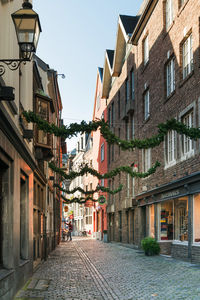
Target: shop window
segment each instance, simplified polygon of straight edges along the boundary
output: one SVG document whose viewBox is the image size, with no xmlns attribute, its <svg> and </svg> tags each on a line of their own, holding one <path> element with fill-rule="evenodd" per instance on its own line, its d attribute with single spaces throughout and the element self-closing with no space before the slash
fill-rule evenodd
<svg viewBox="0 0 200 300">
<path fill-rule="evenodd" d="M 193 221 L 194 219 L 193 232 L 194 242 L 196 242 L 200 243 L 200 194 L 198 194 L 194 196 L 193 211 Z"/>
<path fill-rule="evenodd" d="M 182 65 L 182 78 L 185 79 L 193 70 L 193 57 L 192 40 L 192 35 L 191 33 L 188 37 L 188 34 L 181 45 L 181 53 L 182 57 L 181 61 Z"/>
<path fill-rule="evenodd" d="M 194 150 L 194 141 L 188 137 L 184 135 L 182 137 L 182 152 L 183 156 L 190 154 L 193 154 Z M 193 110 L 190 111 L 182 117 L 181 121 L 185 124 L 188 128 L 193 127 L 194 123 L 194 117 Z"/>
<path fill-rule="evenodd" d="M 173 0 L 167 0 L 165 6 L 165 14 L 166 20 L 165 18 L 166 26 L 166 30 L 168 30 L 173 21 Z"/>
<path fill-rule="evenodd" d="M 166 68 L 166 96 L 168 97 L 172 94 L 175 89 L 175 59 L 173 58 L 167 63 Z"/>
<path fill-rule="evenodd" d="M 150 111 L 149 106 L 150 108 L 149 101 L 149 90 L 146 90 L 144 94 L 144 120 L 147 120 L 148 119 L 150 115 Z"/>
<path fill-rule="evenodd" d="M 166 161 L 167 165 L 173 164 L 175 162 L 176 152 L 176 133 L 174 131 L 170 130 L 171 131 L 168 131 L 165 141 L 165 146 L 166 150 L 165 148 L 166 154 Z"/>
<path fill-rule="evenodd" d="M 149 236 L 155 238 L 155 234 L 154 219 L 155 215 L 154 214 L 154 205 L 150 205 L 149 208 Z"/>
<path fill-rule="evenodd" d="M 160 240 L 173 240 L 173 200 L 169 200 L 171 201 L 164 202 L 160 204 Z"/>
<path fill-rule="evenodd" d="M 174 224 L 174 228 L 175 234 L 174 238 L 175 240 L 184 241 L 188 241 L 188 199 L 186 196 L 185 198 L 181 198 L 177 199 L 174 200 L 174 218 L 175 216 Z"/>
</svg>

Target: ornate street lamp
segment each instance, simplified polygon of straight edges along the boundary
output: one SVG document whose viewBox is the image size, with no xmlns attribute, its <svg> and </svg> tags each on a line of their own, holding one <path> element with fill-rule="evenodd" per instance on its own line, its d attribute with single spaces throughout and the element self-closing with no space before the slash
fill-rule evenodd
<svg viewBox="0 0 200 300">
<path fill-rule="evenodd" d="M 17 37 L 20 50 L 20 59 L 4 59 L 0 61 L 7 65 L 10 70 L 17 70 L 22 62 L 26 63 L 26 61 L 30 61 L 33 52 L 36 52 L 36 50 L 41 30 L 41 27 L 38 14 L 32 9 L 32 4 L 27 0 L 25 0 L 23 4 L 21 9 L 12 14 L 12 18 L 15 26 L 16 32 Z M 5 67 L 2 65 L 0 65 L 0 76 L 5 73 Z"/>
</svg>

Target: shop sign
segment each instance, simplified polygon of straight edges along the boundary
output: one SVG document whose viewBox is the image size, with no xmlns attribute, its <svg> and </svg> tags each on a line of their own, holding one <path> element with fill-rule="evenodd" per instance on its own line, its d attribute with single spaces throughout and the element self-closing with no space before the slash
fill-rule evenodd
<svg viewBox="0 0 200 300">
<path fill-rule="evenodd" d="M 161 194 L 161 199 L 168 198 L 172 197 L 177 196 L 180 194 L 179 190 L 176 190 L 172 191 L 164 193 Z"/>
</svg>

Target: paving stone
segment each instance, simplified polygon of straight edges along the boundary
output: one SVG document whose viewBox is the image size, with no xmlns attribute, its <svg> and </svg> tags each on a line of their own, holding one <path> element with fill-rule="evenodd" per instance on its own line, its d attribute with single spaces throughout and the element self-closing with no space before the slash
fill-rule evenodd
<svg viewBox="0 0 200 300">
<path fill-rule="evenodd" d="M 200 300 L 200 290 L 199 286 L 200 270 L 199 266 L 189 263 L 162 256 L 147 257 L 140 251 L 130 248 L 126 248 L 116 243 L 105 243 L 87 238 L 85 239 L 74 238 L 72 242 L 59 245 L 56 249 L 34 274 L 32 280 L 28 286 L 33 286 L 32 291 L 29 288 L 18 295 L 29 298 L 40 297 L 45 300 L 73 300 L 100 300 L 104 299 L 137 300 L 193 300 Z M 37 291 L 36 286 L 41 287 L 45 288 Z M 44 282 L 44 277 L 47 282 Z"/>
</svg>

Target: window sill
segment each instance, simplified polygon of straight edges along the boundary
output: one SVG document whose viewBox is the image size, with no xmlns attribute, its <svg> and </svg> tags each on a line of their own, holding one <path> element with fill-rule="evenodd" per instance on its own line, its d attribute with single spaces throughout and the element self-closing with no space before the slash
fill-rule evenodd
<svg viewBox="0 0 200 300">
<path fill-rule="evenodd" d="M 31 261 L 28 259 L 20 259 L 19 267 L 22 267 Z"/>
<path fill-rule="evenodd" d="M 184 241 L 174 240 L 172 244 L 175 245 L 179 245 L 188 246 L 188 241 Z"/>
<path fill-rule="evenodd" d="M 183 79 L 182 80 L 179 85 L 179 89 L 180 88 L 193 76 L 194 72 L 194 70 L 193 70 Z"/>
<path fill-rule="evenodd" d="M 4 279 L 13 273 L 14 273 L 14 271 L 12 268 L 11 270 L 5 269 L 1 268 L 3 269 L 0 269 L 0 281 Z"/>
<path fill-rule="evenodd" d="M 141 72 L 141 74 L 145 71 L 149 64 L 149 59 L 145 64 L 143 60 L 143 66 Z"/>
<path fill-rule="evenodd" d="M 145 125 L 150 119 L 150 114 L 145 120 L 144 118 L 143 125 Z"/>
<path fill-rule="evenodd" d="M 168 102 L 174 95 L 176 92 L 176 90 L 174 90 L 170 95 L 165 98 L 164 103 Z"/>
<path fill-rule="evenodd" d="M 200 247 L 200 242 L 194 242 L 192 245 L 192 247 Z"/>
<path fill-rule="evenodd" d="M 169 163 L 165 165 L 164 170 L 165 170 L 176 165 L 177 164 L 176 160 L 174 161 Z"/>
<path fill-rule="evenodd" d="M 182 12 L 187 4 L 189 0 L 185 0 L 187 1 L 179 8 L 178 14 L 177 12 L 177 17 L 179 17 Z"/>
<path fill-rule="evenodd" d="M 194 151 L 192 151 L 182 156 L 180 160 L 181 162 L 186 160 L 189 159 L 195 155 Z"/>
</svg>

